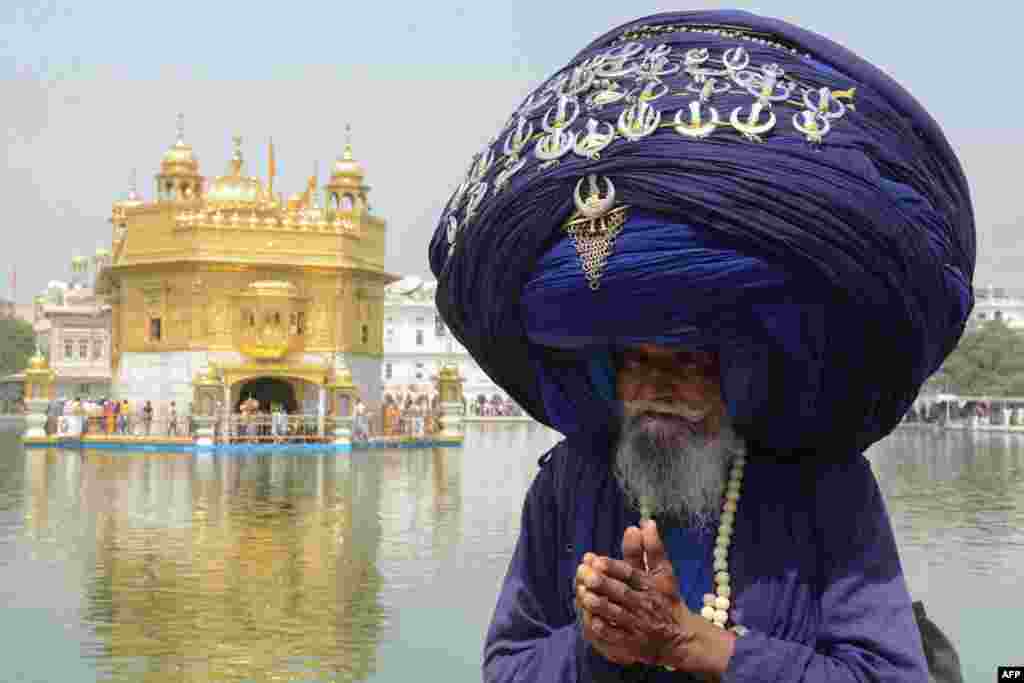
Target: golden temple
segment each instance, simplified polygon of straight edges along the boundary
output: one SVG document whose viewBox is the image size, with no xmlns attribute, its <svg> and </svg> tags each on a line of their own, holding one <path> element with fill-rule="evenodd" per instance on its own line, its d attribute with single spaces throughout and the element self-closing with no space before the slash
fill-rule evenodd
<svg viewBox="0 0 1024 683">
<path fill-rule="evenodd" d="M 113 230 L 109 262 L 97 276 L 97 290 L 111 306 L 113 387 L 116 395 L 131 400 L 152 400 L 158 411 L 174 399 L 182 413 L 191 401 L 193 384 L 214 377 L 225 387 L 225 402 L 233 408 L 240 398 L 253 393 L 263 402 L 282 402 L 290 410 L 324 409 L 324 389 L 333 379 L 336 368 L 348 367 L 366 402 L 375 405 L 380 396 L 384 286 L 398 279 L 384 270 L 386 222 L 371 212 L 362 164 L 354 159 L 350 134 L 326 184 L 319 188 L 314 174 L 303 193 L 285 197 L 274 192 L 275 165 L 273 143 L 269 143 L 267 181 L 247 174 L 241 138 L 234 137 L 234 150 L 226 173 L 209 181 L 201 175 L 198 157 L 185 141 L 183 119 L 179 114 L 177 139 L 164 155 L 155 178 L 156 194 L 152 202 L 141 199 L 133 183 L 127 197 L 114 203 L 110 220 Z"/>
</svg>

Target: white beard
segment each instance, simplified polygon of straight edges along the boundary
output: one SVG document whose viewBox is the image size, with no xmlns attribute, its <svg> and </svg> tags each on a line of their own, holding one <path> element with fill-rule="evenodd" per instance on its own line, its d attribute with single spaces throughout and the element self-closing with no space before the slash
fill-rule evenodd
<svg viewBox="0 0 1024 683">
<path fill-rule="evenodd" d="M 719 514 L 731 460 L 742 448 L 742 441 L 725 421 L 718 435 L 710 439 L 696 433 L 694 424 L 679 415 L 640 413 L 626 416 L 616 453 L 614 470 L 616 478 L 629 503 L 648 516 L 662 518 L 697 529 L 705 529 Z"/>
</svg>

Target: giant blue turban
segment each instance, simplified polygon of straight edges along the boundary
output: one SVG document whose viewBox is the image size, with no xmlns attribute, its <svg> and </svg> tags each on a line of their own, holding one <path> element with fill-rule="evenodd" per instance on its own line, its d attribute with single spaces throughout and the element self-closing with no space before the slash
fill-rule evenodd
<svg viewBox="0 0 1024 683">
<path fill-rule="evenodd" d="M 968 187 L 960 165 L 938 125 L 900 85 L 861 58 L 823 37 L 781 21 L 737 11 L 698 11 L 660 14 L 628 23 L 599 37 L 533 93 L 474 160 L 445 209 L 429 248 L 439 311 L 453 333 L 489 375 L 535 418 L 571 437 L 607 439 L 617 425 L 611 359 L 616 349 L 644 342 L 719 351 L 723 396 L 734 425 L 752 449 L 784 456 L 842 457 L 862 450 L 891 431 L 961 337 L 973 304 L 975 233 Z M 585 248 L 584 233 L 567 233 L 570 220 L 610 230 L 606 261 Z"/>
</svg>

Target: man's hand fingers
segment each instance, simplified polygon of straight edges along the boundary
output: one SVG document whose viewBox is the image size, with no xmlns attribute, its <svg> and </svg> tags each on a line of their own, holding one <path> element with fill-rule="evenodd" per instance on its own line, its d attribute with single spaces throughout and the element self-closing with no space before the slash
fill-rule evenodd
<svg viewBox="0 0 1024 683">
<path fill-rule="evenodd" d="M 589 591 L 585 587 L 578 594 L 578 599 L 584 610 L 595 616 L 622 627 L 627 630 L 631 629 L 635 622 L 634 617 L 620 606 L 599 595 Z"/>
<path fill-rule="evenodd" d="M 646 520 L 642 529 L 643 546 L 647 556 L 648 570 L 653 574 L 672 573 L 672 566 L 658 532 L 656 523 L 652 520 Z"/>
<path fill-rule="evenodd" d="M 639 610 L 645 608 L 646 604 L 643 600 L 643 593 L 630 587 L 625 583 L 609 575 L 599 571 L 595 568 L 589 568 L 582 582 L 588 590 L 602 596 L 628 610 Z"/>
<path fill-rule="evenodd" d="M 636 527 L 631 526 L 626 529 L 623 535 L 622 547 L 623 557 L 625 562 L 636 571 L 641 572 L 646 571 L 643 554 L 644 553 L 643 542 L 643 537 L 641 531 Z"/>
<path fill-rule="evenodd" d="M 608 576 L 621 581 L 635 590 L 646 590 L 647 586 L 643 579 L 645 572 L 643 569 L 637 569 L 626 560 L 618 560 L 613 558 L 599 557 L 594 564 L 594 568 Z"/>
</svg>

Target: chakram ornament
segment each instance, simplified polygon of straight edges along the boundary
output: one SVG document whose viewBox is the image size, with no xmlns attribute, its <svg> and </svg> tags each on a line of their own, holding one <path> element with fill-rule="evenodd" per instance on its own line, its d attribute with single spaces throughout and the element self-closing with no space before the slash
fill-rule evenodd
<svg viewBox="0 0 1024 683">
<path fill-rule="evenodd" d="M 600 192 L 598 175 L 590 174 L 585 178 L 580 178 L 575 187 L 574 194 L 575 214 L 562 226 L 573 242 L 579 256 L 584 274 L 591 289 L 596 291 L 600 286 L 600 279 L 614 244 L 614 239 L 621 230 L 626 221 L 628 206 L 615 206 L 616 191 L 611 179 L 603 176 L 607 191 L 603 197 Z M 584 180 L 587 180 L 589 192 L 585 200 L 581 193 Z"/>
</svg>

